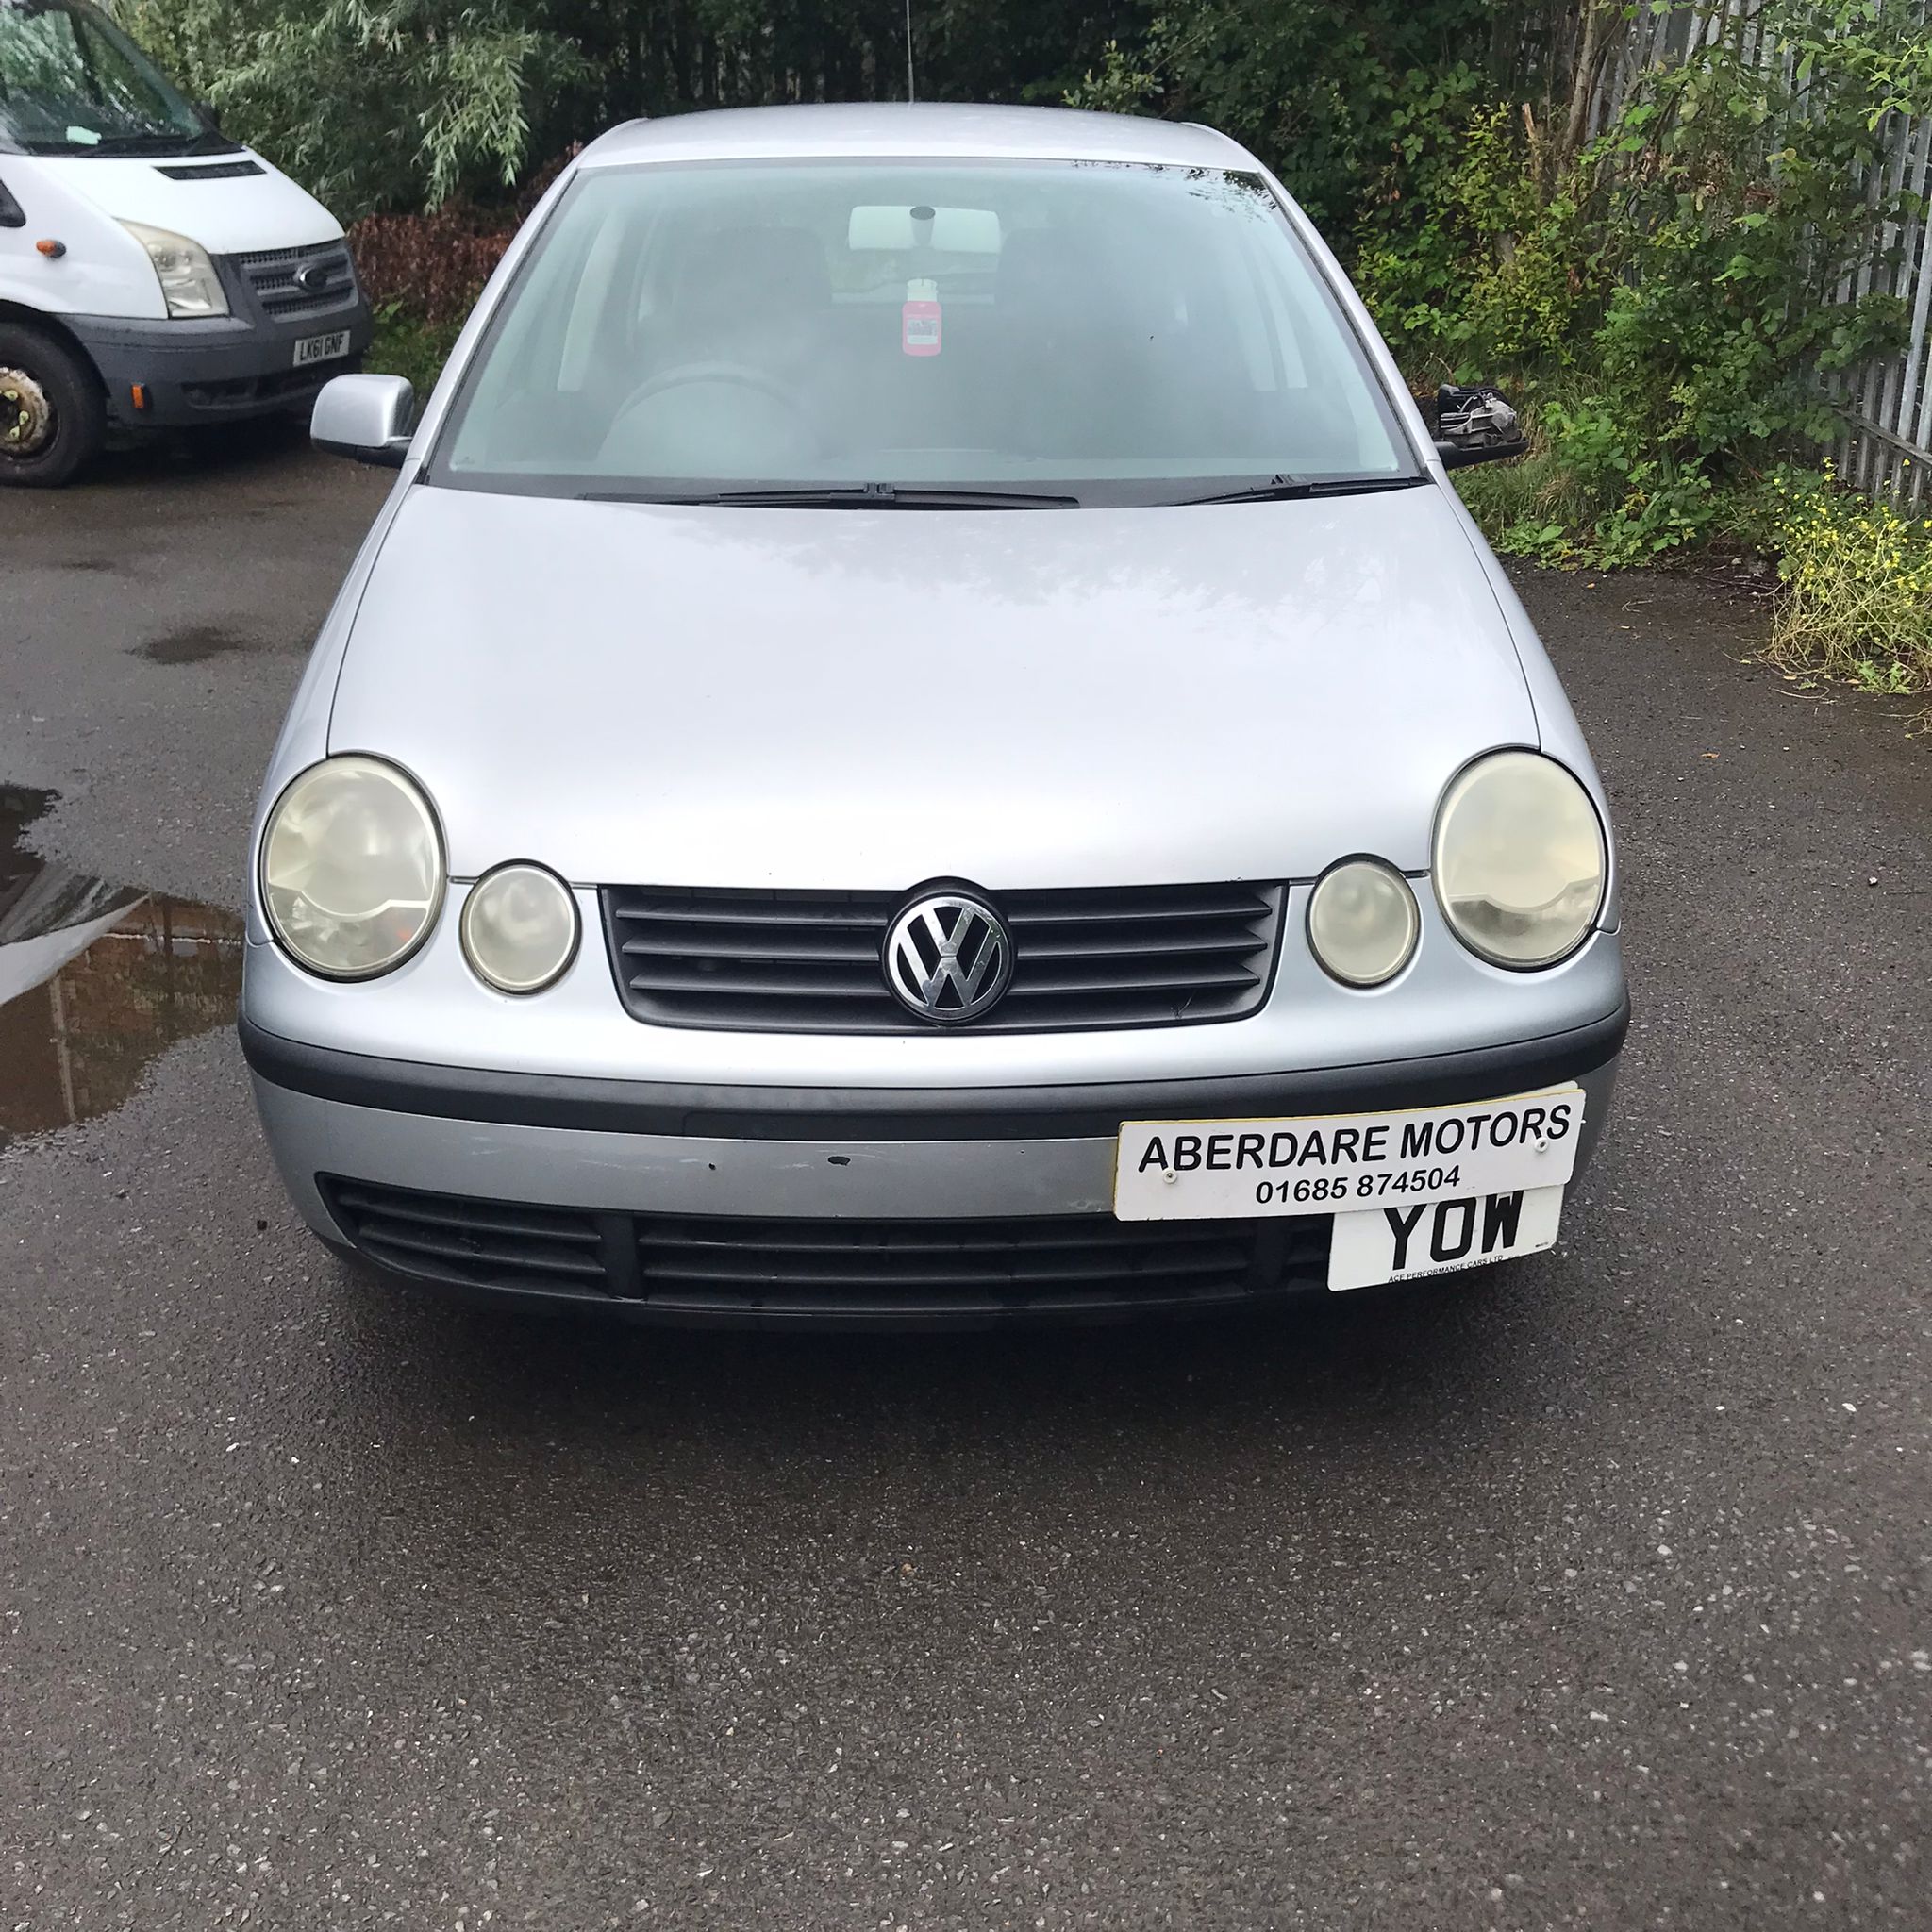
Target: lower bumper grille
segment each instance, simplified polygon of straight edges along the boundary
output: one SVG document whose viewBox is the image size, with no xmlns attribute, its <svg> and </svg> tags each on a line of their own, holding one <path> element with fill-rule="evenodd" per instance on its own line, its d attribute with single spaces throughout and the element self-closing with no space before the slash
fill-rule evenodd
<svg viewBox="0 0 1932 1932">
<path fill-rule="evenodd" d="M 320 1178 L 325 1203 L 352 1243 L 372 1259 L 399 1272 L 462 1286 L 599 1295 L 608 1290 L 604 1232 L 596 1217 L 572 1210 L 557 1210 L 404 1191 L 368 1182 Z"/>
<path fill-rule="evenodd" d="M 359 368 L 359 359 L 338 359 L 299 370 L 182 384 L 182 396 L 192 408 L 212 411 L 257 408 L 300 398 L 315 391 L 334 375 Z"/>
<path fill-rule="evenodd" d="M 321 1177 L 323 1194 L 347 1239 L 371 1259 L 394 1272 L 448 1284 L 608 1302 L 662 1319 L 699 1322 L 894 1322 L 992 1320 L 1002 1316 L 1073 1317 L 1241 1305 L 1324 1279 L 1331 1224 L 1325 1215 L 1221 1223 L 1124 1224 L 1104 1214 L 997 1221 L 864 1221 L 636 1215 L 541 1208 L 405 1191 L 373 1183 Z"/>
</svg>

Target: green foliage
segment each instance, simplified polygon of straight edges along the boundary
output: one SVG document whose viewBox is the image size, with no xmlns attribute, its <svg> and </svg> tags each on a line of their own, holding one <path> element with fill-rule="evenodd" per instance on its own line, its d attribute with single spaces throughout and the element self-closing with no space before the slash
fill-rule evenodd
<svg viewBox="0 0 1932 1932">
<path fill-rule="evenodd" d="M 1462 495 L 1498 550 L 1552 565 L 1598 569 L 1653 561 L 1662 553 L 1709 532 L 1727 504 L 1701 464 L 1684 464 L 1641 441 L 1583 380 L 1555 383 L 1524 414 L 1533 454 L 1521 461 L 1475 469 L 1457 475 Z"/>
<path fill-rule="evenodd" d="M 1546 9 L 1532 0 L 1173 0 L 1143 22 L 1132 4 L 1083 8 L 1090 21 L 1109 23 L 1081 77 L 1063 95 L 1074 105 L 1209 123 L 1248 145 L 1273 165 L 1317 223 L 1335 235 L 1351 231 L 1366 195 L 1415 195 L 1440 139 L 1455 137 L 1451 100 L 1467 107 L 1505 95 L 1520 79 Z"/>
<path fill-rule="evenodd" d="M 449 356 L 461 326 L 460 320 L 427 323 L 397 300 L 380 303 L 375 311 L 375 335 L 362 365 L 370 372 L 403 375 L 411 382 L 420 399 L 426 398 Z"/>
<path fill-rule="evenodd" d="M 1891 505 L 1840 489 L 1828 464 L 1821 474 L 1779 470 L 1768 483 L 1766 510 L 1779 555 L 1780 593 L 1773 633 L 1773 654 L 1791 668 L 1814 667 L 1886 695 L 1932 691 L 1932 519 L 1909 519 Z"/>
<path fill-rule="evenodd" d="M 121 20 L 199 95 L 214 103 L 231 131 L 264 149 L 349 220 L 373 211 L 418 212 L 450 199 L 498 196 L 566 148 L 626 119 L 699 108 L 799 100 L 903 97 L 907 81 L 904 0 L 106 0 Z M 1141 0 L 914 0 L 920 93 L 931 98 L 1056 100 L 1115 44 L 1134 46 L 1146 22 Z"/>
<path fill-rule="evenodd" d="M 1442 75 L 1414 75 L 1391 118 L 1398 137 L 1379 192 L 1368 200 L 1357 234 L 1358 285 L 1400 357 L 1441 375 L 1488 375 L 1530 365 L 1568 366 L 1585 293 L 1600 277 L 1601 251 L 1585 246 L 1575 204 L 1566 193 L 1544 197 L 1537 183 L 1538 143 L 1530 117 L 1482 96 L 1477 75 L 1460 64 Z"/>
<path fill-rule="evenodd" d="M 1784 435 L 1822 440 L 1833 426 L 1815 387 L 1814 370 L 1849 367 L 1902 340 L 1904 316 L 1889 294 L 1840 297 L 1845 272 L 1883 250 L 1885 222 L 1902 211 L 1893 194 L 1862 192 L 1857 170 L 1882 167 L 1884 152 L 1870 125 L 1871 99 L 1836 70 L 1811 69 L 1805 112 L 1780 68 L 1746 65 L 1727 48 L 1658 78 L 1632 168 L 1628 126 L 1618 128 L 1586 160 L 1603 179 L 1602 198 L 1625 220 L 1619 280 L 1595 340 L 1606 381 L 1658 440 L 1690 457 L 1760 450 Z M 1815 9 L 1781 0 L 1773 24 L 1810 15 Z"/>
<path fill-rule="evenodd" d="M 1904 340 L 1901 305 L 1853 271 L 1887 261 L 1890 239 L 1921 205 L 1885 162 L 1887 114 L 1932 109 L 1929 39 L 1902 0 L 1765 0 L 1758 25 L 1790 59 L 1746 62 L 1728 42 L 1643 78 L 1605 134 L 1560 158 L 1528 126 L 1510 130 L 1491 112 L 1472 114 L 1462 159 L 1423 225 L 1382 243 L 1449 293 L 1434 308 L 1414 299 L 1397 327 L 1426 316 L 1435 332 L 1410 358 L 1506 379 L 1548 405 L 1541 412 L 1544 496 L 1566 506 L 1560 515 L 1473 498 L 1499 543 L 1526 554 L 1601 566 L 1642 560 L 1702 537 L 1735 516 L 1740 491 L 1782 447 L 1828 440 L 1839 426 L 1817 380 L 1820 372 L 1854 368 Z M 1487 206 L 1461 179 L 1510 178 L 1486 153 L 1506 138 L 1528 192 Z M 1454 238 L 1445 261 L 1427 248 L 1435 230 Z"/>
</svg>

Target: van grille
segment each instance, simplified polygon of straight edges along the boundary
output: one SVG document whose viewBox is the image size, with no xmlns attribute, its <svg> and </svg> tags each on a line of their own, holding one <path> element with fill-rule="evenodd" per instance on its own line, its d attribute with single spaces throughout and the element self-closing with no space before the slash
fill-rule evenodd
<svg viewBox="0 0 1932 1932">
<path fill-rule="evenodd" d="M 352 305 L 358 289 L 351 258 L 345 243 L 337 242 L 310 246 L 236 255 L 228 258 L 242 275 L 262 310 L 273 319 L 291 320 L 327 313 Z M 306 287 L 295 278 L 304 274 L 317 286 Z"/>
<path fill-rule="evenodd" d="M 603 893 L 607 939 L 621 996 L 632 1017 L 655 1024 L 753 1031 L 917 1033 L 930 1029 L 891 995 L 880 961 L 888 931 L 905 894 L 608 887 Z M 1081 1030 L 1232 1020 L 1255 1011 L 1265 994 L 1275 951 L 1284 890 L 1280 884 L 1008 891 L 992 899 L 1013 936 L 1013 974 L 1007 997 L 972 1031 Z"/>
</svg>

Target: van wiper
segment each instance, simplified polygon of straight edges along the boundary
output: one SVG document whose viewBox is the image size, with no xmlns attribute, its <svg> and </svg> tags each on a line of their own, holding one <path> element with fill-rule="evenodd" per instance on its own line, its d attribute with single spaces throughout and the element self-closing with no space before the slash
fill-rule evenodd
<svg viewBox="0 0 1932 1932">
<path fill-rule="evenodd" d="M 1183 505 L 1218 504 L 1257 501 L 1297 500 L 1367 493 L 1416 487 L 1430 480 L 1424 475 L 1308 480 L 1279 474 L 1263 482 L 1230 491 L 1180 500 Z"/>
<path fill-rule="evenodd" d="M 579 500 L 611 502 L 649 502 L 710 506 L 851 508 L 941 508 L 1043 509 L 1078 508 L 1078 497 L 997 490 L 975 490 L 867 483 L 858 485 L 736 490 L 698 492 L 602 491 L 583 493 Z"/>
</svg>

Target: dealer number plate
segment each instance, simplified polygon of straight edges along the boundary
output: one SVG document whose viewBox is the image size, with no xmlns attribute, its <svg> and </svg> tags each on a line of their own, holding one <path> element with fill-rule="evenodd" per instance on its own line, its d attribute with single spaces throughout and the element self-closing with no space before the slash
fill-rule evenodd
<svg viewBox="0 0 1932 1932">
<path fill-rule="evenodd" d="M 1117 1145 L 1114 1211 L 1121 1220 L 1223 1219 L 1364 1210 L 1374 1206 L 1566 1184 L 1574 1170 L 1584 1108 L 1584 1090 L 1574 1084 L 1535 1093 L 1430 1108 L 1314 1117 L 1124 1124 Z"/>
<path fill-rule="evenodd" d="M 1424 1109 L 1278 1119 L 1126 1123 L 1117 1143 L 1114 1210 L 1121 1220 L 1185 1220 L 1358 1211 L 1374 1207 L 1566 1184 L 1574 1170 L 1584 1108 L 1584 1090 L 1574 1084 L 1531 1094 Z"/>
<path fill-rule="evenodd" d="M 350 330 L 340 330 L 298 340 L 293 346 L 293 366 L 298 368 L 344 356 L 348 353 L 350 344 Z"/>
<path fill-rule="evenodd" d="M 1125 1123 L 1117 1142 L 1113 1211 L 1124 1221 L 1246 1219 L 1260 1216 L 1333 1214 L 1329 1287 L 1341 1289 L 1469 1267 L 1549 1247 L 1556 1240 L 1563 1191 L 1574 1170 L 1586 1099 L 1581 1086 L 1572 1084 L 1530 1094 L 1439 1108 L 1360 1114 L 1241 1120 Z"/>
</svg>

